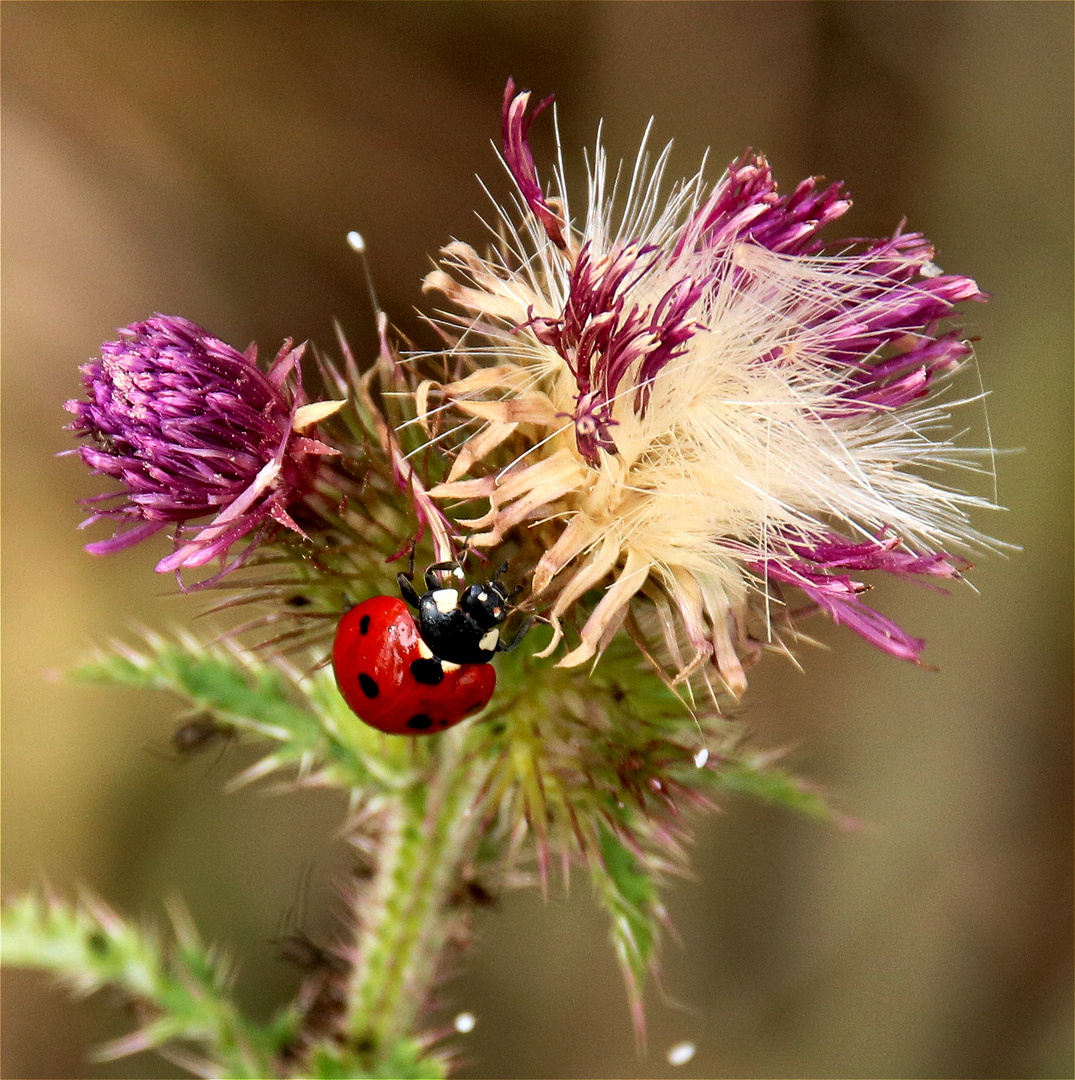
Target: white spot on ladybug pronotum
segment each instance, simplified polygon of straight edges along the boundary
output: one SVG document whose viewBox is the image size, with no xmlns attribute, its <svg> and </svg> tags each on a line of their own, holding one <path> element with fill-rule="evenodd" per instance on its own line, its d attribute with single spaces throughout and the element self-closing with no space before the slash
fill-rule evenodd
<svg viewBox="0 0 1075 1080">
<path fill-rule="evenodd" d="M 450 673 L 460 669 L 461 665 L 447 661 L 440 661 L 442 668 L 446 673 Z"/>
<path fill-rule="evenodd" d="M 490 652 L 495 651 L 499 638 L 499 630 L 494 627 L 481 637 L 478 644 L 480 649 Z"/>
<path fill-rule="evenodd" d="M 486 591 L 481 591 L 478 595 L 477 599 L 484 604 L 488 599 L 488 595 Z"/>
<path fill-rule="evenodd" d="M 458 591 L 453 589 L 443 589 L 432 592 L 432 598 L 437 610 L 443 614 L 450 614 L 458 605 Z"/>
<path fill-rule="evenodd" d="M 417 638 L 417 645 L 420 656 L 424 659 L 432 659 L 434 655 L 432 651 L 422 638 Z"/>
</svg>

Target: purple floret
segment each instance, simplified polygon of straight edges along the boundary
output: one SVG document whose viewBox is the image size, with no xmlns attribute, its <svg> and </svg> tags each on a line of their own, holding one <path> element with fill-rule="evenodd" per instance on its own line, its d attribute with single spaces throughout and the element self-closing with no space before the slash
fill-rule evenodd
<svg viewBox="0 0 1075 1080">
<path fill-rule="evenodd" d="M 528 114 L 530 95 L 508 80 L 502 110 L 503 156 L 526 206 L 569 267 L 566 300 L 558 316 L 530 316 L 523 325 L 541 343 L 555 349 L 568 366 L 577 388 L 573 413 L 577 451 L 590 466 L 599 468 L 602 453 L 617 453 L 615 404 L 619 398 L 645 416 L 654 381 L 670 362 L 689 353 L 711 314 L 737 293 L 752 298 L 756 306 L 787 325 L 787 342 L 759 344 L 753 363 L 759 371 L 805 355 L 825 384 L 824 396 L 811 406 L 811 421 L 837 434 L 865 415 L 895 412 L 929 394 L 937 381 L 960 368 L 972 351 L 959 331 L 943 327 L 961 302 L 988 299 L 971 277 L 944 274 L 934 263 L 934 248 L 922 234 L 898 228 L 889 238 L 845 241 L 835 249 L 821 238 L 822 231 L 852 206 L 842 184 L 806 178 L 788 195 L 781 195 L 766 158 L 749 150 L 731 164 L 714 189 L 657 243 L 652 235 L 595 240 L 584 233 L 576 237 L 543 192 L 529 142 L 529 128 L 551 98 Z M 947 553 L 914 552 L 883 530 L 876 539 L 856 542 L 837 536 L 766 536 L 766 547 L 743 561 L 763 579 L 801 589 L 813 604 L 890 654 L 918 662 L 923 644 L 859 599 L 868 586 L 851 578 L 850 573 L 881 571 L 903 576 L 956 577 L 963 566 Z M 764 274 L 785 267 L 791 284 L 766 294 Z"/>
</svg>

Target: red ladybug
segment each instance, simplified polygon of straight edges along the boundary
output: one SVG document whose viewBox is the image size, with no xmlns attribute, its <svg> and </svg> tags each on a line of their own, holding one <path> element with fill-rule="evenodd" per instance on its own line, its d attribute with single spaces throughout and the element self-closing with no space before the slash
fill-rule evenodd
<svg viewBox="0 0 1075 1080">
<path fill-rule="evenodd" d="M 403 599 L 385 596 L 372 597 L 355 607 L 341 619 L 334 642 L 333 663 L 338 687 L 349 707 L 368 725 L 390 734 L 423 734 L 443 730 L 484 709 L 493 695 L 497 677 L 489 662 L 496 653 L 514 647 L 529 627 L 528 619 L 510 644 L 503 644 L 499 628 L 508 614 L 508 596 L 498 579 L 506 569 L 506 563 L 488 583 L 470 585 L 462 592 L 439 584 L 437 573 L 444 571 L 460 572 L 456 563 L 441 563 L 430 567 L 425 576 L 427 592 L 420 597 L 405 574 L 397 576 L 403 597 L 418 611 L 417 623 Z"/>
</svg>

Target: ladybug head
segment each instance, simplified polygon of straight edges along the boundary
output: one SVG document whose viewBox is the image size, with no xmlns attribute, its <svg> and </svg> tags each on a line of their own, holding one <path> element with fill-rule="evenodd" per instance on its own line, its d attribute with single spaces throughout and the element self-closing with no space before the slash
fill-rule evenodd
<svg viewBox="0 0 1075 1080">
<path fill-rule="evenodd" d="M 459 606 L 481 629 L 486 630 L 499 626 L 508 615 L 508 598 L 503 586 L 495 579 L 482 585 L 472 584 L 466 588 L 459 600 Z"/>
</svg>

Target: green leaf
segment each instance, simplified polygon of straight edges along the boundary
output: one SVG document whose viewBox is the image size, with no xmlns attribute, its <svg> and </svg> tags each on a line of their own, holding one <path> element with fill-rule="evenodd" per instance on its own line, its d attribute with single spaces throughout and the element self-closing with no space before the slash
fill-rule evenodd
<svg viewBox="0 0 1075 1080">
<path fill-rule="evenodd" d="M 822 820 L 852 828 L 856 826 L 855 820 L 835 810 L 824 793 L 807 781 L 783 769 L 771 767 L 772 755 L 757 754 L 736 758 L 728 758 L 709 769 L 699 769 L 698 773 L 705 773 L 716 791 L 747 795 Z"/>
<path fill-rule="evenodd" d="M 600 860 L 591 860 L 591 875 L 598 898 L 610 918 L 610 935 L 618 962 L 624 975 L 635 1034 L 640 1044 L 644 1041 L 645 1027 L 642 998 L 644 980 L 656 957 L 660 924 L 666 917 L 659 895 L 656 880 L 639 859 L 603 822 L 598 829 Z"/>
<path fill-rule="evenodd" d="M 173 641 L 149 632 L 141 649 L 115 644 L 110 652 L 100 652 L 75 668 L 70 676 L 78 681 L 168 691 L 220 722 L 275 744 L 271 752 L 240 779 L 252 779 L 289 766 L 328 785 L 377 791 L 400 788 L 411 780 L 415 766 L 403 739 L 394 744 L 356 718 L 340 696 L 331 673 L 323 669 L 306 676 L 281 658 L 265 657 L 228 640 L 205 644 L 185 634 Z"/>
<path fill-rule="evenodd" d="M 100 652 L 73 669 L 70 676 L 78 681 L 171 691 L 197 707 L 226 715 L 229 719 L 265 736 L 279 738 L 287 732 L 307 740 L 313 737 L 319 728 L 316 716 L 289 703 L 289 685 L 282 672 L 233 643 L 205 644 L 185 635 L 173 642 L 150 632 L 143 652 L 117 643 L 111 652 Z"/>
<path fill-rule="evenodd" d="M 27 894 L 4 906 L 0 918 L 0 961 L 7 965 L 34 968 L 52 973 L 85 995 L 108 985 L 122 991 L 147 1020 L 139 1030 L 103 1049 L 101 1057 L 115 1057 L 180 1041 L 198 1043 L 218 1071 L 231 1077 L 254 1078 L 272 1076 L 272 1045 L 261 1030 L 243 1020 L 230 997 L 228 967 L 217 953 L 201 943 L 186 917 L 175 913 L 176 940 L 165 948 L 157 937 L 125 921 L 98 900 L 86 899 L 79 906 Z"/>
</svg>

